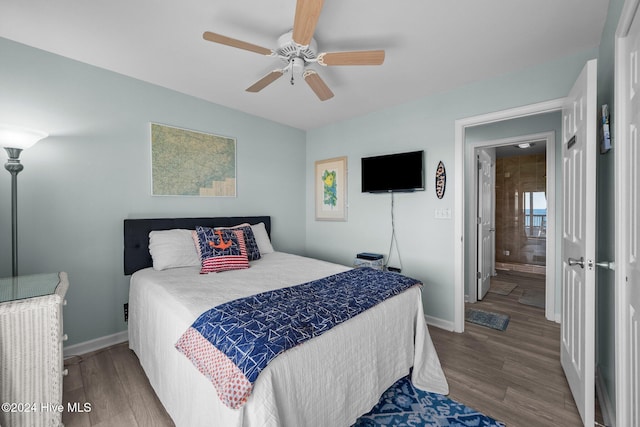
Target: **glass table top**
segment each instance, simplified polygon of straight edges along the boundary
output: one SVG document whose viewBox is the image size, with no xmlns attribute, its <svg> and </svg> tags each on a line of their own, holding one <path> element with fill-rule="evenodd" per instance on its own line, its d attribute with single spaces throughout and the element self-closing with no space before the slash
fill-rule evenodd
<svg viewBox="0 0 640 427">
<path fill-rule="evenodd" d="M 56 288 L 60 282 L 59 273 L 48 273 L 42 274 L 27 275 L 14 277 L 0 278 L 0 303 L 47 295 L 54 293 Z"/>
</svg>

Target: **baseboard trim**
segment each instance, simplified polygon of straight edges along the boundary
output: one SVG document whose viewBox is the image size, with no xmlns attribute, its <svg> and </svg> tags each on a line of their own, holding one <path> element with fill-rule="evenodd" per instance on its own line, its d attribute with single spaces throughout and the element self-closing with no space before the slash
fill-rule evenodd
<svg viewBox="0 0 640 427">
<path fill-rule="evenodd" d="M 124 342 L 128 340 L 128 331 L 123 331 L 114 334 L 101 337 L 95 339 L 72 345 L 63 348 L 63 352 L 64 358 L 85 354 L 95 351 L 117 344 Z"/>
<path fill-rule="evenodd" d="M 425 315 L 425 319 L 428 325 L 433 326 L 449 331 L 453 331 L 455 330 L 454 326 L 454 322 L 445 320 L 431 316 L 427 315 Z"/>
<path fill-rule="evenodd" d="M 598 401 L 599 402 L 604 422 L 606 426 L 616 427 L 615 408 L 612 402 L 609 394 L 603 382 L 599 367 L 596 367 L 596 393 Z"/>
</svg>

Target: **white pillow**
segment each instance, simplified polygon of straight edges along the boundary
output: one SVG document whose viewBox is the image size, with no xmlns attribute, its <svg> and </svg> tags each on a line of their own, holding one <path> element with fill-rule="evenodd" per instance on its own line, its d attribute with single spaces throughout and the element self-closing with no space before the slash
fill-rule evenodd
<svg viewBox="0 0 640 427">
<path fill-rule="evenodd" d="M 172 230 L 151 231 L 149 235 L 150 240 L 149 245 L 149 250 L 153 260 L 153 268 L 156 270 L 163 270 L 171 268 L 193 266 L 200 266 L 201 262 L 196 250 L 191 230 L 181 229 L 170 229 Z"/>
<path fill-rule="evenodd" d="M 264 223 L 260 222 L 260 223 L 252 225 L 251 226 L 258 248 L 261 254 L 272 253 L 275 251 L 272 245 Z"/>
</svg>

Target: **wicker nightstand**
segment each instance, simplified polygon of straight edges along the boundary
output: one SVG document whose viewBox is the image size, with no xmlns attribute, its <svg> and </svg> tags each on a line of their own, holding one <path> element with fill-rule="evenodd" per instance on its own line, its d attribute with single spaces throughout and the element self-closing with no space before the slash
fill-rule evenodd
<svg viewBox="0 0 640 427">
<path fill-rule="evenodd" d="M 56 426 L 62 424 L 62 378 L 64 374 L 62 347 L 62 343 L 66 338 L 62 332 L 62 308 L 65 303 L 64 298 L 69 285 L 67 273 L 60 273 L 29 275 L 0 279 L 0 350 L 0 405 L 0 426 Z"/>
</svg>

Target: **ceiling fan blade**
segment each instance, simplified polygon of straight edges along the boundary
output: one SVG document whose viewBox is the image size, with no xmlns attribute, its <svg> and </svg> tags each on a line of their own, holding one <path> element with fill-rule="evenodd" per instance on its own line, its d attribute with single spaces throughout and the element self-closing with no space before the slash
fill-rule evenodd
<svg viewBox="0 0 640 427">
<path fill-rule="evenodd" d="M 334 96 L 334 94 L 316 72 L 312 70 L 306 70 L 303 75 L 303 77 L 307 83 L 317 96 L 322 101 L 328 100 Z"/>
<path fill-rule="evenodd" d="M 242 49 L 261 54 L 268 56 L 272 54 L 272 50 L 256 45 L 232 38 L 208 31 L 203 33 L 203 37 L 205 40 L 229 46 Z"/>
<path fill-rule="evenodd" d="M 328 66 L 353 65 L 380 65 L 384 62 L 385 56 L 385 50 L 371 50 L 369 51 L 332 52 L 325 53 L 321 53 L 318 57 L 317 61 L 319 65 Z"/>
<path fill-rule="evenodd" d="M 320 14 L 324 0 L 297 0 L 292 37 L 295 42 L 300 45 L 305 46 L 309 45 L 313 36 Z"/>
<path fill-rule="evenodd" d="M 251 92 L 255 93 L 260 91 L 273 82 L 279 78 L 284 74 L 284 70 L 274 70 L 268 74 L 248 88 L 246 90 L 247 92 Z"/>
</svg>

